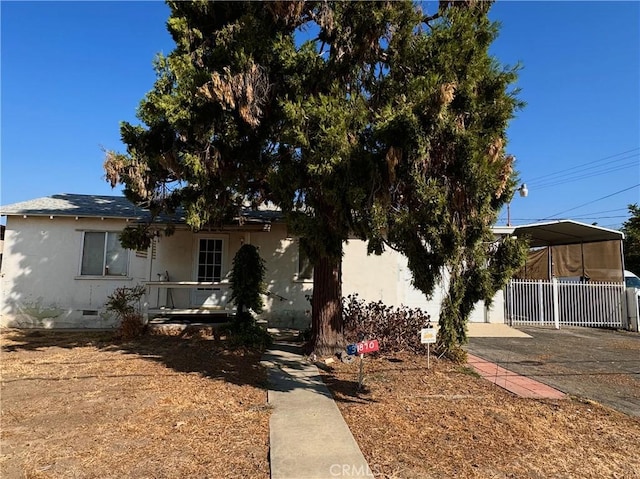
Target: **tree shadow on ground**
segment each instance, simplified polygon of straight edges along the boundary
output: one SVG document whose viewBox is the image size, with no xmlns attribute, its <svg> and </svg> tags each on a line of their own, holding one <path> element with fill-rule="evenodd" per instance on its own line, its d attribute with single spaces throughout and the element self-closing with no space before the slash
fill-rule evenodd
<svg viewBox="0 0 640 479">
<path fill-rule="evenodd" d="M 126 341 L 116 339 L 114 332 L 34 331 L 12 330 L 2 332 L 2 351 L 7 359 L 11 353 L 23 351 L 45 352 L 50 348 L 60 348 L 69 349 L 87 347 L 93 347 L 98 350 L 124 354 L 159 363 L 174 371 L 189 374 L 197 374 L 210 379 L 221 380 L 238 385 L 249 385 L 263 389 L 268 387 L 266 371 L 260 363 L 262 351 L 256 349 L 231 347 L 225 339 L 204 338 L 185 335 L 176 336 L 147 334 L 139 338 Z"/>
<path fill-rule="evenodd" d="M 366 384 L 364 384 L 359 388 L 357 380 L 345 380 L 337 377 L 331 373 L 322 374 L 322 379 L 332 393 L 333 399 L 337 402 L 359 404 L 369 404 L 379 402 L 370 397 L 370 391 Z"/>
<path fill-rule="evenodd" d="M 1 331 L 2 344 L 1 349 L 2 353 L 21 351 L 38 351 L 53 347 L 68 349 L 92 346 L 100 348 L 113 343 L 114 331 L 96 331 L 86 330 L 82 331 L 66 330 L 34 330 L 8 329 Z"/>
</svg>

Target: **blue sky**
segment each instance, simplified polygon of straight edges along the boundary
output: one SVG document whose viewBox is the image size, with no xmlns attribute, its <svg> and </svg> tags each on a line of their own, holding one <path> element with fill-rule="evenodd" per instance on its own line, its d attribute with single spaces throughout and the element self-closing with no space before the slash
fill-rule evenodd
<svg viewBox="0 0 640 479">
<path fill-rule="evenodd" d="M 511 224 L 523 224 L 546 219 L 567 218 L 617 229 L 628 217 L 627 204 L 640 202 L 640 2 L 532 2 L 498 0 L 490 15 L 502 23 L 501 33 L 491 51 L 502 64 L 523 64 L 517 86 L 522 89 L 520 97 L 528 104 L 510 124 L 508 151 L 516 157 L 521 180 L 528 184 L 529 195 L 525 199 L 516 195 L 511 205 Z M 8 204 L 58 193 L 99 194 L 120 194 L 120 188 L 112 189 L 104 180 L 102 148 L 123 150 L 119 137 L 119 121 L 135 121 L 136 107 L 155 79 L 151 61 L 158 52 L 170 53 L 174 45 L 164 26 L 170 9 L 162 2 L 43 2 L 1 1 L 1 127 L 0 204 Z M 507 211 L 503 211 L 497 224 L 505 224 Z"/>
</svg>

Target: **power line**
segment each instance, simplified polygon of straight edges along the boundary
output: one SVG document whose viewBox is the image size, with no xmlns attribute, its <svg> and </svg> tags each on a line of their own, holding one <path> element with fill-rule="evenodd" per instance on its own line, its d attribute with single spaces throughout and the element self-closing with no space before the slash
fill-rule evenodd
<svg viewBox="0 0 640 479">
<path fill-rule="evenodd" d="M 629 150 L 602 158 L 588 162 L 577 165 L 569 168 L 564 169 L 529 179 L 527 183 L 534 183 L 538 182 L 541 178 L 546 178 L 570 171 L 572 171 L 583 167 L 589 165 L 620 156 L 628 154 L 634 152 L 639 152 L 640 148 L 634 148 Z M 613 161 L 619 161 L 618 159 Z M 637 155 L 631 155 L 636 156 Z"/>
<path fill-rule="evenodd" d="M 547 218 L 543 218 L 542 221 L 544 220 L 553 219 L 559 215 L 582 207 L 596 202 L 613 196 L 640 186 L 640 183 L 632 186 L 605 196 L 588 202 L 572 208 L 556 213 Z"/>
<path fill-rule="evenodd" d="M 610 215 L 608 216 L 575 216 L 571 218 L 576 219 L 604 219 L 623 218 L 627 218 L 630 216 L 628 215 Z"/>
<path fill-rule="evenodd" d="M 594 212 L 583 213 L 583 215 L 592 215 L 608 213 L 616 212 L 621 211 L 627 211 L 628 213 L 628 208 L 618 208 L 614 209 L 606 210 Z"/>
<path fill-rule="evenodd" d="M 533 186 L 534 190 L 539 190 L 550 187 L 568 183 L 596 176 L 601 176 L 605 174 L 610 173 L 639 165 L 638 160 L 633 160 L 635 161 L 628 162 L 621 165 L 614 166 L 608 165 L 604 165 L 590 168 L 598 168 L 597 170 L 587 173 L 582 173 L 576 176 L 575 175 L 568 178 L 561 179 L 561 177 L 550 179 L 546 182 L 536 183 L 532 185 L 528 183 L 529 186 Z M 627 157 L 622 159 L 628 159 Z M 584 170 L 590 169 L 588 168 Z"/>
<path fill-rule="evenodd" d="M 628 213 L 626 215 L 614 216 L 612 217 L 627 217 L 631 214 L 628 211 L 628 208 L 617 208 L 615 209 L 605 210 L 593 212 L 588 212 L 584 213 L 579 217 L 573 217 L 576 218 L 606 218 L 604 217 L 588 216 L 591 215 L 598 215 L 608 213 L 613 213 L 615 212 L 624 211 Z M 540 221 L 540 218 L 514 218 L 515 221 Z M 499 219 L 502 219 L 504 215 L 500 215 Z"/>
</svg>

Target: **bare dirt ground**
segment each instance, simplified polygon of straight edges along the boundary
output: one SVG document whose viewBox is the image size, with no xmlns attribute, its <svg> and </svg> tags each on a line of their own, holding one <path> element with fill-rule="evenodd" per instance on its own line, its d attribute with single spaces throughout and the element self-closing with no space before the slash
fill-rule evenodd
<svg viewBox="0 0 640 479">
<path fill-rule="evenodd" d="M 399 354 L 394 356 L 377 358 L 365 357 L 365 389 L 359 395 L 356 391 L 358 371 L 357 361 L 351 364 L 333 363 L 323 376 L 354 436 L 377 478 L 575 478 L 640 478 L 640 420 L 595 403 L 570 398 L 556 401 L 519 398 L 480 378 L 465 367 L 431 359 L 431 368 L 427 370 L 426 357 Z"/>
<path fill-rule="evenodd" d="M 266 373 L 259 364 L 260 353 L 225 350 L 223 341 L 182 337 L 148 336 L 136 341 L 114 343 L 106 333 L 68 333 L 3 331 L 0 335 L 1 409 L 0 478 L 269 478 L 268 435 L 269 410 L 266 404 Z M 429 371 L 424 357 L 401 354 L 365 360 L 365 390 L 356 394 L 358 364 L 333 363 L 323 376 L 377 478 L 640 478 L 640 420 L 597 404 L 580 400 L 540 401 L 518 398 L 477 377 L 466 368 L 432 358 Z"/>
<path fill-rule="evenodd" d="M 260 353 L 226 350 L 221 343 L 206 339 L 159 336 L 147 336 L 135 341 L 113 343 L 110 333 L 26 332 L 11 330 L 0 333 L 1 411 L 0 478 L 269 478 L 268 431 L 269 411 L 266 405 L 266 373 L 259 365 Z"/>
</svg>

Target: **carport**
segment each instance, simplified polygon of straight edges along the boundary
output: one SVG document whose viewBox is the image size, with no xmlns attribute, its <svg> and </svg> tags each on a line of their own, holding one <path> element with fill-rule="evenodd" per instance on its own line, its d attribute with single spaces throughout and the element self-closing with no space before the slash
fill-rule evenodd
<svg viewBox="0 0 640 479">
<path fill-rule="evenodd" d="M 525 265 L 508 284 L 505 295 L 507 323 L 512 325 L 567 326 L 609 327 L 618 328 L 626 327 L 627 320 L 624 281 L 623 242 L 624 236 L 622 232 L 569 220 L 548 222 L 514 227 L 513 235 L 527 238 L 531 249 Z"/>
<path fill-rule="evenodd" d="M 624 282 L 623 243 L 624 236 L 622 232 L 569 220 L 557 221 L 519 226 L 514 229 L 514 235 L 528 238 L 531 249 L 526 265 L 516 277 L 520 279 L 549 280 L 555 277 L 561 280 L 587 282 L 591 281 L 606 282 Z"/>
</svg>

